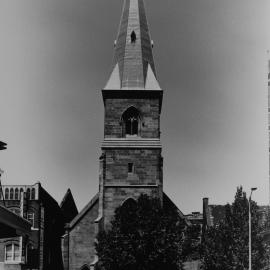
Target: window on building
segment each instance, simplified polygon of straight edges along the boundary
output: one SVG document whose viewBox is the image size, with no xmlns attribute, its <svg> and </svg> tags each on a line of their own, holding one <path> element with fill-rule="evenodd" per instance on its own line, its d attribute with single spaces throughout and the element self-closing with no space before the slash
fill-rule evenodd
<svg viewBox="0 0 270 270">
<path fill-rule="evenodd" d="M 132 163 L 128 163 L 128 173 L 133 173 L 134 171 L 134 164 Z"/>
<path fill-rule="evenodd" d="M 133 209 L 133 210 L 137 209 L 137 203 L 133 198 L 130 198 L 126 199 L 123 203 L 121 207 L 122 210 L 123 208 L 123 211 L 127 211 L 127 209 Z"/>
<path fill-rule="evenodd" d="M 15 200 L 18 200 L 19 198 L 19 191 L 17 187 L 15 190 Z"/>
<path fill-rule="evenodd" d="M 27 215 L 27 219 L 32 225 L 33 228 L 34 226 L 34 213 L 32 212 L 28 212 Z"/>
<path fill-rule="evenodd" d="M 124 112 L 122 117 L 123 127 L 123 131 L 124 135 L 138 135 L 139 133 L 139 121 L 140 123 L 139 111 L 134 107 L 130 107 Z"/>
<path fill-rule="evenodd" d="M 9 189 L 7 187 L 5 190 L 5 199 L 8 200 L 9 198 Z"/>
<path fill-rule="evenodd" d="M 19 194 L 20 200 L 23 196 L 23 192 L 24 192 L 23 188 L 20 188 L 20 196 Z"/>
<path fill-rule="evenodd" d="M 136 35 L 135 31 L 132 31 L 131 36 L 131 43 L 135 43 L 136 41 Z"/>
<path fill-rule="evenodd" d="M 30 199 L 30 188 L 27 188 L 26 193 L 26 198 L 29 199 Z"/>
<path fill-rule="evenodd" d="M 15 261 L 16 262 L 20 261 L 20 249 L 18 244 L 13 244 L 15 243 L 7 245 L 6 244 L 5 251 L 5 261 L 7 262 L 11 262 Z"/>
<path fill-rule="evenodd" d="M 12 187 L 10 190 L 10 200 L 13 200 L 14 198 L 14 189 Z"/>
<path fill-rule="evenodd" d="M 32 188 L 31 193 L 31 199 L 34 200 L 35 198 L 35 188 Z"/>
</svg>

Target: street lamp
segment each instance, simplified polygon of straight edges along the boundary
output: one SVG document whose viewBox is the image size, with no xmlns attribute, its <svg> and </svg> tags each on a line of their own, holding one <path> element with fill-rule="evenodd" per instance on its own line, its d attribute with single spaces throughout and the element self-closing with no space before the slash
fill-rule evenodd
<svg viewBox="0 0 270 270">
<path fill-rule="evenodd" d="M 251 267 L 252 263 L 251 254 L 251 200 L 252 192 L 257 190 L 257 188 L 255 187 L 250 189 L 252 190 L 251 191 L 248 202 L 249 210 L 249 270 L 253 269 Z"/>
</svg>

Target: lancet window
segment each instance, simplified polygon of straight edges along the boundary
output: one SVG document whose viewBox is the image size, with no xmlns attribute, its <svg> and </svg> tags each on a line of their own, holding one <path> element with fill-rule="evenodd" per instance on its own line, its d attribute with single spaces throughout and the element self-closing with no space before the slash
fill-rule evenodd
<svg viewBox="0 0 270 270">
<path fill-rule="evenodd" d="M 134 107 L 130 107 L 123 113 L 122 117 L 123 131 L 123 135 L 126 136 L 137 136 L 139 135 L 140 123 L 140 118 L 139 111 Z"/>
</svg>

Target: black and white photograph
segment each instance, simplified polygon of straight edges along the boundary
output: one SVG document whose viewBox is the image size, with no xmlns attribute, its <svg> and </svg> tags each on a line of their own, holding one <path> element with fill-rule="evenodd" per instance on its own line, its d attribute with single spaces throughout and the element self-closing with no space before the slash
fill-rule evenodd
<svg viewBox="0 0 270 270">
<path fill-rule="evenodd" d="M 270 0 L 264 0 L 52 0 L 0 0 L 0 254 L 0 270 L 270 270 L 270 146 Z"/>
</svg>

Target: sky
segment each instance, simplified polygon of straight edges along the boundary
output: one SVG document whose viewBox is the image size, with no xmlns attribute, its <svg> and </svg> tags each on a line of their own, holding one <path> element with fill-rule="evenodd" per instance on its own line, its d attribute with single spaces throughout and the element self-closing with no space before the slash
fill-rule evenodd
<svg viewBox="0 0 270 270">
<path fill-rule="evenodd" d="M 151 37 L 154 41 L 154 54 L 158 80 L 164 92 L 161 120 L 161 134 L 164 162 L 164 190 L 184 213 L 202 210 L 202 197 L 209 197 L 210 204 L 222 204 L 233 201 L 237 186 L 241 185 L 248 194 L 251 187 L 259 187 L 252 197 L 260 204 L 267 204 L 269 200 L 267 110 L 267 51 L 270 47 L 270 0 L 237 0 L 145 0 Z M 8 149 L 0 152 L 0 168 L 4 170 L 1 184 L 33 184 L 38 181 L 60 203 L 66 191 L 70 187 L 79 210 L 83 208 L 98 191 L 98 161 L 103 134 L 104 109 L 101 92 L 109 77 L 112 68 L 113 46 L 117 33 L 123 0 L 0 0 L 0 98 L 0 139 L 8 144 Z"/>
</svg>

